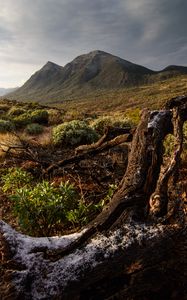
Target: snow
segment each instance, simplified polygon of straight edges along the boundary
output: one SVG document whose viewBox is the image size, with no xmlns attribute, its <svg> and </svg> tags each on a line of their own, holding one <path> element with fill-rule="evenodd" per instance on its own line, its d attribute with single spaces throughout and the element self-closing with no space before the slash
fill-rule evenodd
<svg viewBox="0 0 187 300">
<path fill-rule="evenodd" d="M 56 261 L 51 261 L 43 257 L 42 249 L 46 248 L 50 250 L 55 249 L 61 249 L 82 235 L 85 231 L 60 237 L 46 237 L 38 238 L 26 236 L 17 232 L 4 222 L 0 220 L 0 230 L 10 245 L 12 249 L 16 250 L 14 258 L 17 262 L 23 266 L 23 270 L 19 271 L 15 271 L 13 280 L 15 284 L 17 291 L 21 292 L 24 287 L 25 282 L 32 278 L 31 289 L 32 299 L 46 299 L 46 290 L 49 298 L 54 296 L 63 291 L 69 280 L 74 281 L 78 280 L 83 272 L 87 272 L 91 269 L 105 261 L 111 259 L 118 249 L 125 251 L 131 246 L 137 242 L 140 246 L 146 239 L 146 242 L 162 234 L 163 230 L 163 226 L 161 225 L 154 226 L 134 223 L 123 225 L 120 229 L 110 232 L 109 236 L 105 236 L 104 234 L 97 234 L 85 247 L 76 250 L 72 253 Z M 36 248 L 41 250 L 32 252 Z"/>
<path fill-rule="evenodd" d="M 152 111 L 150 117 L 149 123 L 148 124 L 148 128 L 153 128 L 158 129 L 160 120 L 161 119 L 165 116 L 168 115 L 168 111 L 164 110 L 160 110 L 162 111 Z"/>
</svg>

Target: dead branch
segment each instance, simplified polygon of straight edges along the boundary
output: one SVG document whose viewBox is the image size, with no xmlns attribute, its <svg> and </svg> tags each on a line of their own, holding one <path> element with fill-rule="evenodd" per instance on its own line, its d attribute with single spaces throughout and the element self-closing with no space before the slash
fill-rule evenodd
<svg viewBox="0 0 187 300">
<path fill-rule="evenodd" d="M 90 156 L 93 156 L 108 150 L 114 147 L 123 143 L 131 141 L 132 137 L 132 136 L 131 132 L 130 134 L 126 134 L 120 135 L 111 140 L 107 141 L 103 143 L 100 142 L 99 144 L 101 144 L 99 146 L 95 146 L 95 144 L 91 147 L 86 146 L 87 149 L 88 150 L 78 155 L 75 155 L 67 159 L 61 160 L 49 166 L 44 172 L 44 176 L 51 173 L 53 170 L 60 167 L 61 168 L 69 164 L 77 163 L 81 161 L 82 160 L 86 159 Z M 103 139 L 104 141 L 105 137 L 105 135 Z"/>
</svg>

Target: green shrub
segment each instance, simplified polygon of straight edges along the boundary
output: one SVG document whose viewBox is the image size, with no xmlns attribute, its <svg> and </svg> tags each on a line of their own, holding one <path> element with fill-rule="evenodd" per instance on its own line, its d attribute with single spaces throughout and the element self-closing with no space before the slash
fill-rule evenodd
<svg viewBox="0 0 187 300">
<path fill-rule="evenodd" d="M 34 188 L 26 187 L 19 189 L 17 189 L 15 194 L 10 197 L 14 204 L 14 212 L 18 218 L 21 227 L 28 233 L 34 235 L 50 235 L 55 226 L 59 225 L 66 224 L 68 221 L 66 217 L 69 210 L 74 209 L 77 205 L 77 195 L 73 185 L 69 184 L 69 182 L 62 183 L 58 188 L 55 187 L 47 181 L 43 181 L 42 183 L 38 183 Z"/>
<path fill-rule="evenodd" d="M 14 123 L 17 128 L 26 126 L 27 125 L 32 123 L 47 124 L 48 122 L 48 112 L 45 110 L 37 110 L 33 111 L 29 111 L 13 118 Z"/>
<path fill-rule="evenodd" d="M 19 168 L 9 168 L 6 174 L 1 177 L 2 183 L 3 183 L 2 188 L 3 192 L 14 193 L 16 189 L 30 185 L 33 179 L 33 178 L 30 173 L 27 172 Z"/>
<path fill-rule="evenodd" d="M 14 116 L 18 116 L 26 112 L 25 109 L 24 109 L 20 107 L 15 106 L 11 107 L 12 108 L 8 111 L 8 115 Z"/>
<path fill-rule="evenodd" d="M 0 131 L 1 133 L 12 132 L 14 130 L 14 126 L 12 122 L 8 120 L 4 120 L 0 119 Z"/>
<path fill-rule="evenodd" d="M 14 123 L 17 128 L 23 127 L 31 123 L 31 117 L 29 113 L 24 113 L 22 114 L 14 117 L 13 120 Z"/>
<path fill-rule="evenodd" d="M 48 112 L 46 110 L 42 110 L 38 109 L 39 110 L 35 110 L 30 113 L 31 121 L 32 123 L 47 124 L 48 122 Z"/>
<path fill-rule="evenodd" d="M 100 135 L 103 135 L 105 130 L 108 126 L 118 127 L 122 128 L 127 127 L 131 127 L 131 123 L 129 119 L 125 118 L 124 119 L 115 117 L 111 117 L 107 116 L 105 117 L 101 117 L 95 120 L 92 124 L 92 128 L 97 131 Z"/>
<path fill-rule="evenodd" d="M 28 124 L 25 129 L 28 134 L 33 135 L 37 135 L 42 133 L 43 131 L 43 126 L 36 123 L 31 123 L 33 124 Z"/>
<path fill-rule="evenodd" d="M 71 145 L 71 146 L 76 145 L 92 143 L 98 139 L 98 135 L 94 129 L 90 127 L 83 121 L 73 120 L 75 121 L 66 122 L 55 127 L 53 129 L 52 135 L 54 144 L 58 144 Z"/>
</svg>

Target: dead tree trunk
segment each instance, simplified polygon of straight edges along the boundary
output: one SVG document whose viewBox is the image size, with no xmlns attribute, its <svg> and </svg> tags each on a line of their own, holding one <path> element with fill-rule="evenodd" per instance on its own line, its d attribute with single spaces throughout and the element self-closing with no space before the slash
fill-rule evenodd
<svg viewBox="0 0 187 300">
<path fill-rule="evenodd" d="M 1 291 L 2 299 L 135 299 L 185 299 L 185 289 L 186 285 L 185 276 L 187 259 L 185 250 L 187 245 L 185 241 L 186 227 L 185 219 L 179 195 L 175 193 L 175 189 L 170 190 L 171 180 L 178 170 L 182 148 L 182 132 L 183 124 L 187 119 L 187 96 L 173 99 L 167 103 L 166 110 L 151 112 L 143 111 L 141 121 L 134 135 L 133 139 L 126 172 L 111 202 L 96 219 L 91 222 L 85 229 L 78 233 L 57 238 L 34 238 L 19 234 L 1 220 L 0 227 L 2 246 Z M 168 133 L 173 133 L 175 138 L 175 150 L 167 166 L 163 170 L 163 140 Z"/>
</svg>

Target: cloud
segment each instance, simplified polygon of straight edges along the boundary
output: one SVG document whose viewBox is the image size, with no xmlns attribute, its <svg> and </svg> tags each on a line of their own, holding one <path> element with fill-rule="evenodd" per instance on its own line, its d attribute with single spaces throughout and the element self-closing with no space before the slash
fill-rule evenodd
<svg viewBox="0 0 187 300">
<path fill-rule="evenodd" d="M 180 64 L 187 65 L 187 58 L 186 54 L 187 44 L 187 38 L 186 34 L 187 20 L 186 16 L 187 6 L 186 0 L 90 0 L 6 0 L 0 0 L 1 9 L 0 14 L 1 23 L 0 28 L 0 65 L 1 69 L 0 82 L 0 86 L 5 85 L 16 85 L 25 80 L 31 75 L 33 71 L 41 67 L 46 61 L 50 60 L 62 65 L 79 55 L 97 49 L 103 50 L 120 56 L 125 59 L 156 69 L 162 68 L 169 64 Z"/>
</svg>

